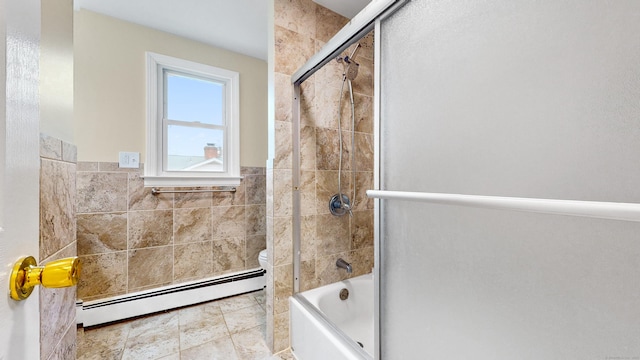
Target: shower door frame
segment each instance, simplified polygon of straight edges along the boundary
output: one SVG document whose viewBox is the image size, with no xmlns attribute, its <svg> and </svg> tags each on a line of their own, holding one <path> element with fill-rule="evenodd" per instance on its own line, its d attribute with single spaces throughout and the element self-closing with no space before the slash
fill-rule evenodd
<svg viewBox="0 0 640 360">
<path fill-rule="evenodd" d="M 300 102 L 301 88 L 302 83 L 329 62 L 333 60 L 349 47 L 360 40 L 371 31 L 375 29 L 374 38 L 374 118 L 374 189 L 380 189 L 380 98 L 380 84 L 379 80 L 380 70 L 380 22 L 391 15 L 410 0 L 385 0 L 371 2 L 334 36 L 300 68 L 292 76 L 291 81 L 293 98 L 292 115 L 292 208 L 293 212 L 292 223 L 293 251 L 293 296 L 312 311 L 315 316 L 322 318 L 330 324 L 332 323 L 321 313 L 300 296 L 301 250 L 301 186 L 300 182 L 301 162 L 300 156 L 301 144 L 300 136 L 301 124 Z M 374 199 L 374 323 L 375 359 L 380 359 L 380 318 L 379 293 L 380 265 L 383 260 L 380 252 L 382 239 L 379 234 L 381 217 L 379 208 L 381 203 L 380 199 Z M 334 327 L 339 335 L 346 336 L 338 329 Z"/>
</svg>

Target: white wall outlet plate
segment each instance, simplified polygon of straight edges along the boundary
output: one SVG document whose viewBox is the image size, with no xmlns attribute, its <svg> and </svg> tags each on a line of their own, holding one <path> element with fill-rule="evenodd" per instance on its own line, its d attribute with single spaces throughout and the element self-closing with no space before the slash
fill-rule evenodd
<svg viewBox="0 0 640 360">
<path fill-rule="evenodd" d="M 139 168 L 140 162 L 139 164 L 140 153 L 136 152 L 119 152 L 119 167 L 122 168 Z"/>
</svg>

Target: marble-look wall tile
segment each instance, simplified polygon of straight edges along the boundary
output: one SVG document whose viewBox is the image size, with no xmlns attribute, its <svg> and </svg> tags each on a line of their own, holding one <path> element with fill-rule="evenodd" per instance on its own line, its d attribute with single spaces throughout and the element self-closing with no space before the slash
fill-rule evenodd
<svg viewBox="0 0 640 360">
<path fill-rule="evenodd" d="M 278 352 L 287 349 L 289 346 L 289 312 L 287 311 L 275 315 L 274 320 L 275 324 L 274 325 L 275 330 L 274 339 L 274 352 Z"/>
<path fill-rule="evenodd" d="M 318 256 L 322 256 L 346 251 L 350 249 L 351 241 L 349 234 L 350 233 L 349 224 L 349 216 L 336 217 L 336 216 L 329 214 L 325 214 L 316 216 L 316 233 L 317 235 L 316 252 Z"/>
<path fill-rule="evenodd" d="M 73 163 L 77 163 L 77 148 L 75 145 L 62 141 L 62 161 Z"/>
<path fill-rule="evenodd" d="M 274 276 L 274 308 L 273 310 L 275 314 L 279 314 L 287 312 L 289 308 L 288 305 L 288 298 L 293 294 L 293 267 L 291 263 L 286 265 L 278 266 L 273 268 Z"/>
<path fill-rule="evenodd" d="M 354 207 L 355 211 L 370 210 L 374 210 L 374 202 L 372 198 L 367 197 L 366 192 L 368 190 L 373 189 L 374 180 L 373 177 L 373 172 L 356 172 L 356 192 L 357 190 L 356 198 L 357 200 Z"/>
<path fill-rule="evenodd" d="M 315 127 L 311 126 L 302 126 L 300 133 L 300 141 L 301 145 L 300 154 L 300 168 L 303 170 L 316 170 L 316 141 L 317 143 Z"/>
<path fill-rule="evenodd" d="M 292 216 L 292 175 L 291 170 L 274 169 L 273 172 L 274 183 L 273 196 L 273 211 L 276 216 Z"/>
<path fill-rule="evenodd" d="M 276 25 L 275 28 L 275 72 L 284 74 L 291 75 L 309 59 L 314 54 L 314 42 L 311 37 L 298 33 Z"/>
<path fill-rule="evenodd" d="M 292 118 L 292 109 L 291 105 L 293 97 L 291 80 L 291 76 L 286 74 L 275 73 L 275 82 L 274 87 L 279 96 L 275 97 L 275 120 L 286 122 L 290 122 Z"/>
<path fill-rule="evenodd" d="M 268 230 L 266 236 L 266 241 L 267 259 L 268 267 L 273 266 L 274 262 L 275 245 L 274 240 L 275 236 L 275 226 L 274 228 L 275 218 L 272 216 L 267 216 L 266 222 L 266 226 Z"/>
<path fill-rule="evenodd" d="M 374 35 L 374 31 L 372 31 L 369 33 L 359 41 L 361 48 L 358 56 L 373 60 L 375 56 L 375 49 L 374 42 L 375 38 Z"/>
<path fill-rule="evenodd" d="M 148 210 L 171 209 L 173 206 L 174 193 L 164 193 L 153 195 L 150 187 L 144 187 L 144 181 L 139 172 L 132 172 L 128 174 L 128 210 Z"/>
<path fill-rule="evenodd" d="M 163 246 L 133 250 L 128 251 L 128 288 L 131 289 L 151 285 L 171 283 L 173 270 L 173 246 Z"/>
<path fill-rule="evenodd" d="M 253 175 L 265 175 L 266 171 L 265 167 L 249 167 L 241 166 L 241 174 L 242 176 Z"/>
<path fill-rule="evenodd" d="M 374 152 L 373 135 L 366 134 L 360 133 L 356 133 L 355 138 L 356 150 L 355 155 L 357 166 L 357 171 L 373 171 L 374 161 Z"/>
<path fill-rule="evenodd" d="M 53 353 L 59 341 L 63 338 L 68 327 L 75 322 L 75 306 L 76 288 L 72 287 L 55 289 L 40 287 L 36 290 L 40 292 L 40 331 L 41 335 L 40 344 L 40 351 L 42 357 L 46 358 Z M 76 252 L 75 243 L 72 243 L 51 257 L 42 261 L 43 264 L 67 257 L 75 256 Z"/>
<path fill-rule="evenodd" d="M 339 124 L 342 130 L 351 130 L 352 126 L 351 107 L 349 94 L 347 85 L 342 86 L 342 79 L 343 69 L 340 64 L 340 68 L 334 72 L 327 72 L 328 75 L 318 77 L 316 81 L 315 113 L 315 126 L 324 128 L 337 129 Z M 341 109 L 340 113 L 337 112 Z"/>
<path fill-rule="evenodd" d="M 280 139 L 279 143 L 275 147 L 274 169 L 292 169 L 292 124 L 289 122 L 275 121 L 275 127 L 276 137 Z"/>
<path fill-rule="evenodd" d="M 366 247 L 372 247 L 374 244 L 374 217 L 373 210 L 367 210 L 365 211 L 355 211 L 352 219 L 351 220 L 351 249 L 354 250 Z"/>
<path fill-rule="evenodd" d="M 40 259 L 47 258 L 75 240 L 75 190 L 76 185 L 75 164 L 41 159 L 40 181 Z"/>
<path fill-rule="evenodd" d="M 267 208 L 267 217 L 274 216 L 274 193 L 275 189 L 274 168 L 267 168 L 265 180 L 266 184 L 265 190 L 266 189 L 265 193 Z"/>
<path fill-rule="evenodd" d="M 77 295 L 79 299 L 101 295 L 105 296 L 121 294 L 125 293 L 127 289 L 127 251 L 80 256 L 82 267 L 82 275 L 79 280 L 77 291 Z"/>
<path fill-rule="evenodd" d="M 76 359 L 77 350 L 76 341 L 76 336 L 77 332 L 76 328 L 75 319 L 72 323 L 67 326 L 66 332 L 61 339 L 51 355 L 49 356 L 47 360 L 65 360 Z"/>
<path fill-rule="evenodd" d="M 129 249 L 145 248 L 147 247 L 168 245 L 172 243 L 173 225 L 173 211 L 169 210 L 156 210 L 152 211 L 132 211 L 128 213 L 128 227 L 129 231 L 128 246 Z"/>
<path fill-rule="evenodd" d="M 318 287 L 318 280 L 316 276 L 315 269 L 315 265 L 316 261 L 315 259 L 307 261 L 301 261 L 300 282 L 300 291 L 304 291 L 312 289 Z"/>
<path fill-rule="evenodd" d="M 316 6 L 316 38 L 324 42 L 328 41 L 336 34 L 338 30 L 348 23 L 348 19 L 322 6 Z"/>
<path fill-rule="evenodd" d="M 62 141 L 56 138 L 49 136 L 45 134 L 40 134 L 40 157 L 49 159 L 58 160 L 62 160 Z"/>
<path fill-rule="evenodd" d="M 205 208 L 199 208 L 177 209 L 174 210 L 174 220 L 173 225 L 174 243 L 178 244 L 207 241 L 212 239 L 212 212 L 210 207 Z"/>
<path fill-rule="evenodd" d="M 98 171 L 98 162 L 78 162 L 77 165 L 77 172 L 84 171 L 82 172 L 91 171 L 93 172 Z"/>
<path fill-rule="evenodd" d="M 77 172 L 77 211 L 80 213 L 108 212 L 127 211 L 127 173 L 121 173 L 83 172 Z"/>
<path fill-rule="evenodd" d="M 274 321 L 274 307 L 275 291 L 274 278 L 273 274 L 274 268 L 269 263 L 266 270 L 266 309 L 265 307 L 266 315 L 266 341 L 271 350 L 273 350 L 274 334 L 275 330 Z"/>
<path fill-rule="evenodd" d="M 315 82 L 315 78 L 317 77 L 317 73 L 306 80 L 301 84 L 300 93 L 300 111 L 301 125 L 306 126 L 315 127 L 317 123 L 316 118 L 320 115 L 317 112 L 315 102 L 316 102 L 315 95 L 316 91 Z M 291 107 L 291 103 L 289 102 L 289 107 Z"/>
<path fill-rule="evenodd" d="M 273 227 L 274 235 L 274 242 L 273 261 L 271 265 L 278 266 L 292 263 L 292 244 L 293 240 L 292 233 L 293 235 L 292 217 L 274 217 L 274 223 Z"/>
<path fill-rule="evenodd" d="M 86 255 L 127 250 L 127 214 L 124 212 L 117 213 L 77 214 L 77 246 L 79 255 Z"/>
<path fill-rule="evenodd" d="M 214 258 L 213 239 L 233 239 L 232 246 L 224 245 L 225 251 L 218 251 L 216 270 L 219 274 L 257 267 L 257 248 L 265 245 L 266 179 L 266 167 L 241 167 L 241 174 L 245 177 L 235 192 L 161 194 L 153 196 L 149 188 L 145 188 L 142 176 L 142 169 L 119 169 L 116 162 L 82 162 L 78 167 L 78 173 L 84 180 L 82 184 L 78 183 L 78 190 L 84 185 L 86 197 L 78 218 L 81 254 L 85 255 L 123 252 L 128 249 L 130 253 L 125 257 L 124 271 L 116 273 L 115 277 L 124 274 L 124 287 L 120 287 L 119 279 L 113 279 L 115 284 L 89 288 L 83 284 L 82 298 L 93 300 L 124 293 L 137 291 L 212 276 Z M 128 272 L 137 253 L 130 250 L 157 247 L 171 248 L 167 275 L 151 280 L 127 278 Z M 210 264 L 211 271 L 192 272 L 186 260 L 191 256 L 200 263 Z M 189 244 L 208 243 L 210 247 L 206 254 L 189 252 Z M 90 258 L 90 268 L 97 268 L 102 258 Z M 232 248 L 239 251 L 229 259 L 222 258 L 231 253 Z M 246 262 L 248 252 L 253 258 Z M 251 238 L 250 242 L 245 241 L 245 236 Z M 107 210 L 113 208 L 120 209 L 116 211 Z M 197 189 L 219 189 L 215 188 L 196 188 Z M 102 198 L 93 195 L 99 194 Z"/>
<path fill-rule="evenodd" d="M 306 0 L 274 0 L 275 17 L 274 21 L 276 26 L 277 25 L 312 38 L 316 37 L 316 28 L 315 24 L 316 18 L 316 5 L 314 2 Z"/>
<path fill-rule="evenodd" d="M 246 232 L 245 227 L 245 207 L 241 206 L 229 206 L 225 207 L 212 207 L 213 219 L 213 238 L 215 239 L 235 237 L 244 237 Z"/>
<path fill-rule="evenodd" d="M 245 265 L 247 269 L 256 268 L 260 266 L 258 259 L 259 254 L 262 250 L 266 249 L 266 235 L 257 235 L 253 236 L 246 236 L 246 261 Z"/>
<path fill-rule="evenodd" d="M 317 169 L 322 170 L 338 170 L 340 166 L 340 147 L 339 134 L 338 130 L 331 129 L 317 128 L 316 131 L 316 159 Z M 351 143 L 351 137 L 349 132 L 342 131 L 343 144 L 342 159 L 342 170 L 349 170 L 351 167 L 350 159 Z"/>
<path fill-rule="evenodd" d="M 300 176 L 300 193 L 301 215 L 312 215 L 316 213 L 316 171 L 301 171 Z"/>
<path fill-rule="evenodd" d="M 364 133 L 373 134 L 373 100 L 372 96 L 363 95 L 359 94 L 354 94 L 354 98 L 355 126 L 355 131 Z"/>
<path fill-rule="evenodd" d="M 224 206 L 241 205 L 245 205 L 246 194 L 246 190 L 245 179 L 243 179 L 240 185 L 235 187 L 236 191 L 234 192 L 230 191 L 212 192 L 212 206 Z M 216 189 L 223 189 L 221 188 L 213 188 Z"/>
<path fill-rule="evenodd" d="M 374 247 L 370 246 L 359 249 L 354 250 L 349 254 L 349 258 L 353 264 L 353 272 L 352 276 L 358 276 L 366 274 L 371 273 L 374 266 Z"/>
<path fill-rule="evenodd" d="M 247 175 L 244 179 L 246 190 L 245 204 L 248 205 L 266 205 L 266 175 Z"/>
<path fill-rule="evenodd" d="M 196 279 L 201 279 L 213 275 L 213 246 L 211 241 L 174 245 L 174 262 L 173 281 L 180 280 L 184 281 Z"/>
<path fill-rule="evenodd" d="M 341 258 L 351 264 L 355 271 L 356 264 L 354 264 L 350 256 L 351 252 L 346 250 L 345 252 L 324 256 L 319 256 L 316 260 L 316 266 L 315 268 L 318 286 L 322 286 L 349 278 L 351 276 L 345 270 L 337 267 L 336 264 L 337 259 Z"/>
<path fill-rule="evenodd" d="M 212 206 L 212 193 L 208 192 L 204 192 L 202 193 L 178 193 L 174 194 L 174 208 L 199 208 Z M 204 188 L 198 187 L 196 188 L 192 188 L 197 190 L 206 189 Z M 183 188 L 176 188 L 176 190 L 185 189 Z"/>
<path fill-rule="evenodd" d="M 256 235 L 262 235 L 266 234 L 266 205 L 248 205 L 245 207 L 246 215 L 246 225 L 245 227 L 247 236 Z"/>
<path fill-rule="evenodd" d="M 345 62 L 331 61 L 317 71 L 318 76 L 315 83 L 316 87 L 317 97 L 326 97 L 330 100 L 335 101 L 334 113 L 337 111 L 337 106 L 339 98 L 338 96 L 332 96 L 327 94 L 323 95 L 320 95 L 320 88 L 325 88 L 330 87 L 336 90 L 336 94 L 343 87 L 343 96 L 348 96 L 348 84 L 342 85 L 343 76 L 345 72 Z M 354 46 L 350 46 L 347 50 L 343 51 L 340 56 L 343 58 L 351 55 Z M 319 40 L 315 41 L 316 52 L 326 45 L 326 42 Z M 342 101 L 346 101 L 348 97 L 344 97 Z"/>
<path fill-rule="evenodd" d="M 213 241 L 213 270 L 215 275 L 220 275 L 226 273 L 240 270 L 245 267 L 246 246 L 244 237 L 238 237 L 234 238 L 227 238 L 217 239 Z"/>
<path fill-rule="evenodd" d="M 317 238 L 316 231 L 316 215 L 312 215 L 308 216 L 303 216 L 301 219 L 301 261 L 314 260 L 316 257 Z"/>
</svg>

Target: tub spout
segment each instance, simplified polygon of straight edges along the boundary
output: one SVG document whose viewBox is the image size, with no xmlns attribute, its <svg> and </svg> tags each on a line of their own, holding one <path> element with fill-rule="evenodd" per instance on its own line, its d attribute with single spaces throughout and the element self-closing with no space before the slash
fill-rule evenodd
<svg viewBox="0 0 640 360">
<path fill-rule="evenodd" d="M 336 261 L 336 265 L 338 268 L 342 268 L 345 269 L 350 275 L 352 272 L 352 268 L 351 264 L 347 262 L 341 258 L 340 258 Z"/>
</svg>

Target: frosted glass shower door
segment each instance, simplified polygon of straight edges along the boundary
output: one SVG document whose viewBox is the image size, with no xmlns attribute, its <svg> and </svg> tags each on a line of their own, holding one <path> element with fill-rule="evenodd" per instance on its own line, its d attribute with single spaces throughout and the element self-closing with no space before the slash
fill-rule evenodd
<svg viewBox="0 0 640 360">
<path fill-rule="evenodd" d="M 381 24 L 380 141 L 380 178 L 382 190 L 546 199 L 640 204 L 640 1 L 474 1 L 439 1 L 413 0 Z M 640 223 L 636 222 L 390 200 L 380 200 L 380 346 L 382 359 L 640 359 Z"/>
</svg>

